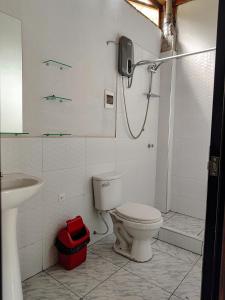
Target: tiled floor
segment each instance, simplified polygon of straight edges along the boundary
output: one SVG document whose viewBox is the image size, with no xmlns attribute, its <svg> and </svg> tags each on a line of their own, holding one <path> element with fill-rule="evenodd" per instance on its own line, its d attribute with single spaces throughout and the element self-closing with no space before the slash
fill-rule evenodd
<svg viewBox="0 0 225 300">
<path fill-rule="evenodd" d="M 70 300 L 74 299 L 97 300 L 118 300 L 122 299 L 129 300 L 199 300 L 200 296 L 201 272 L 201 257 L 196 254 L 157 240 L 153 240 L 153 257 L 148 263 L 135 263 L 113 252 L 112 247 L 114 236 L 110 235 L 89 247 L 89 251 L 87 261 L 77 268 L 71 271 L 65 271 L 57 265 L 25 281 L 23 285 L 24 293 L 24 300 Z"/>
<path fill-rule="evenodd" d="M 184 215 L 170 211 L 166 214 L 163 214 L 164 222 L 163 227 L 183 233 L 186 235 L 201 239 L 202 241 L 204 238 L 204 220 Z"/>
</svg>

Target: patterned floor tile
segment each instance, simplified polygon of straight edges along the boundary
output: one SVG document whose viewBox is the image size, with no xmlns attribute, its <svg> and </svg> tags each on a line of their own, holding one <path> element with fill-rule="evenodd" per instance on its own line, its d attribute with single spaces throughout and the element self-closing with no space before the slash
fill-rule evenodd
<svg viewBox="0 0 225 300">
<path fill-rule="evenodd" d="M 152 248 L 169 254 L 184 261 L 185 262 L 191 263 L 195 263 L 200 257 L 199 255 L 195 254 L 194 253 L 183 249 L 159 240 L 157 240 L 152 246 Z"/>
<path fill-rule="evenodd" d="M 178 286 L 184 278 L 186 274 L 190 271 L 192 267 L 192 263 L 185 262 L 182 260 L 174 257 L 166 253 L 154 249 L 153 257 L 150 261 L 145 263 L 141 263 L 129 262 L 124 268 L 129 271 L 164 289 L 172 293 Z"/>
<path fill-rule="evenodd" d="M 84 298 L 90 300 L 122 300 L 120 299 L 127 300 L 169 300 L 170 294 L 157 287 L 152 285 L 136 276 L 122 269 L 116 273 L 106 281 L 100 285 Z"/>
<path fill-rule="evenodd" d="M 201 285 L 201 272 L 202 274 L 201 262 L 198 262 L 184 280 L 178 288 L 174 293 L 174 294 L 182 299 L 187 300 L 198 300 L 200 299 Z"/>
<path fill-rule="evenodd" d="M 198 236 L 198 238 L 199 238 L 203 241 L 204 240 L 204 236 L 205 232 L 203 229 Z"/>
<path fill-rule="evenodd" d="M 175 215 L 175 212 L 170 211 L 167 213 L 161 213 L 163 218 L 164 222 L 168 220 L 170 218 Z"/>
<path fill-rule="evenodd" d="M 100 257 L 94 254 L 89 252 L 86 262 L 81 265 L 73 270 L 69 271 L 65 270 L 59 266 L 52 267 L 46 271 L 49 274 L 54 278 L 72 291 L 81 296 L 85 295 L 103 281 L 119 269 L 118 267 L 114 265 Z"/>
<path fill-rule="evenodd" d="M 205 224 L 204 220 L 199 219 L 188 216 L 187 216 L 180 214 L 176 214 L 170 218 L 166 221 L 164 223 L 163 227 L 169 228 L 172 229 L 177 230 L 184 233 L 188 235 L 195 236 L 196 238 L 204 228 L 204 224 Z"/>
<path fill-rule="evenodd" d="M 71 300 L 80 299 L 72 293 L 44 272 L 43 272 L 23 282 L 23 288 L 24 300 Z"/>
<path fill-rule="evenodd" d="M 107 299 L 114 300 L 121 300 L 119 299 L 132 300 L 199 300 L 201 280 L 202 257 L 193 265 L 198 256 L 190 252 L 160 241 L 156 241 L 153 245 L 153 257 L 151 261 L 144 263 L 137 263 L 130 261 L 127 264 L 127 259 L 120 256 L 112 251 L 112 245 L 115 240 L 114 235 L 110 235 L 90 246 L 87 261 L 77 268 L 71 271 L 67 271 L 58 266 L 55 266 L 27 280 L 23 283 L 24 295 L 24 300 L 75 300 L 81 297 L 88 300 L 103 300 Z M 90 251 L 96 251 L 97 255 Z M 123 266 L 122 270 L 117 266 Z M 126 259 L 126 266 L 123 265 Z"/>
<path fill-rule="evenodd" d="M 116 240 L 116 238 L 114 234 L 110 234 L 105 237 L 96 242 L 95 244 L 100 244 L 98 245 L 106 244 L 110 244 L 110 245 L 114 243 Z"/>
<path fill-rule="evenodd" d="M 121 267 L 125 265 L 129 262 L 129 259 L 126 258 L 121 255 L 117 254 L 113 249 L 113 244 L 115 241 L 115 236 L 112 234 L 111 234 L 97 242 L 89 247 L 89 250 L 95 254 L 98 255 L 111 262 L 111 263 Z M 152 239 L 152 244 L 156 242 L 156 239 Z"/>
<path fill-rule="evenodd" d="M 126 258 L 118 254 L 112 249 L 113 245 L 114 244 L 108 243 L 104 244 L 94 244 L 91 246 L 90 246 L 89 250 L 95 254 L 101 256 L 105 259 L 109 261 L 113 264 L 121 267 L 125 265 L 126 265 L 129 260 Z"/>
</svg>

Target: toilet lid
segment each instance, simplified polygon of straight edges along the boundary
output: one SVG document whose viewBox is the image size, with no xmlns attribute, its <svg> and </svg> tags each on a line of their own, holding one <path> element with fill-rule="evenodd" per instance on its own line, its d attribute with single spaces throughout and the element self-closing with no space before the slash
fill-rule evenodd
<svg viewBox="0 0 225 300">
<path fill-rule="evenodd" d="M 161 216 L 161 212 L 157 209 L 153 207 L 146 205 L 134 203 L 127 203 L 117 208 L 116 209 L 116 210 L 120 216 L 127 218 L 126 219 L 133 221 L 132 220 L 136 222 L 153 223 L 160 221 L 162 217 Z"/>
</svg>

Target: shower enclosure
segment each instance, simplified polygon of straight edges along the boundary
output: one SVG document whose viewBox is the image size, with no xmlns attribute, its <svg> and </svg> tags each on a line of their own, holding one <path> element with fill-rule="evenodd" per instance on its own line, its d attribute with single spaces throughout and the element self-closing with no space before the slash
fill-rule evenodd
<svg viewBox="0 0 225 300">
<path fill-rule="evenodd" d="M 156 205 L 164 213 L 164 225 L 158 237 L 163 240 L 172 243 L 202 255 L 203 250 L 204 228 L 206 207 L 209 153 L 212 109 L 214 76 L 215 60 L 215 48 L 210 48 L 205 50 L 178 56 L 177 60 L 166 59 L 161 61 L 167 61 L 160 68 L 161 74 L 159 113 L 157 170 L 156 185 Z M 163 55 L 171 56 L 171 52 Z"/>
<path fill-rule="evenodd" d="M 209 152 L 211 124 L 215 58 L 215 47 L 196 51 L 178 54 L 173 51 L 163 53 L 162 57 L 158 59 L 138 60 L 133 64 L 132 71 L 128 74 L 122 74 L 122 91 L 126 121 L 130 137 L 134 139 L 140 138 L 144 130 L 149 110 L 149 102 L 159 97 L 159 111 L 157 155 L 155 206 L 164 214 L 164 224 L 157 238 L 202 255 L 203 247 L 206 206 Z M 137 78 L 139 67 L 144 67 L 149 74 L 149 90 L 146 94 L 147 102 L 142 124 L 136 134 L 132 131 L 131 122 L 127 109 L 128 98 L 127 94 L 133 83 L 133 77 Z M 159 95 L 154 94 L 154 81 L 156 74 L 160 75 L 160 86 Z M 128 57 L 125 55 L 124 67 L 129 66 Z M 127 38 L 127 42 L 132 46 L 132 41 Z M 121 48 L 119 42 L 119 52 L 124 52 Z M 134 61 L 132 56 L 129 61 Z"/>
</svg>

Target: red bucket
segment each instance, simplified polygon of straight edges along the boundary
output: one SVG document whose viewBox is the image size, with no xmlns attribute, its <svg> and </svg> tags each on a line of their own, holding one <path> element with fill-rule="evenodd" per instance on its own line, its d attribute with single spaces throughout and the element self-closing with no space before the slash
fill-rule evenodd
<svg viewBox="0 0 225 300">
<path fill-rule="evenodd" d="M 90 241 L 90 233 L 88 229 L 83 222 L 82 218 L 78 215 L 76 218 L 67 221 L 67 226 L 59 231 L 55 243 L 55 245 L 58 251 L 59 264 L 65 268 L 65 269 L 70 270 L 78 266 L 86 260 L 87 252 L 87 245 Z"/>
</svg>

